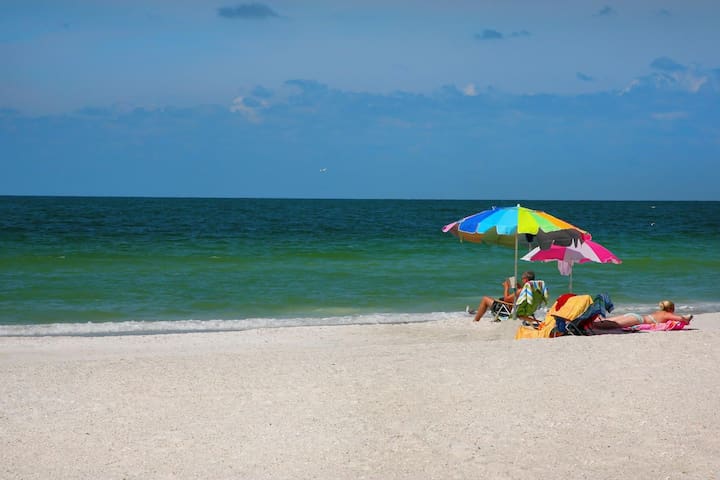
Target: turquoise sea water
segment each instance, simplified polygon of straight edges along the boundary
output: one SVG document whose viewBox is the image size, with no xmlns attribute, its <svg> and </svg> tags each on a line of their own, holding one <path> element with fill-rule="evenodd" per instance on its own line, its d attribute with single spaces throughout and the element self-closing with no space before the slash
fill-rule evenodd
<svg viewBox="0 0 720 480">
<path fill-rule="evenodd" d="M 651 308 L 664 297 L 674 300 L 682 312 L 720 311 L 720 202 L 678 202 L 353 200 L 0 197 L 0 335 L 29 334 L 96 334 L 238 329 L 266 326 L 421 321 L 456 315 L 468 304 L 475 305 L 483 294 L 499 294 L 501 280 L 512 273 L 514 254 L 510 249 L 461 242 L 440 230 L 446 223 L 491 207 L 517 204 L 545 211 L 585 229 L 624 261 L 621 265 L 582 264 L 574 267 L 573 288 L 574 293 L 610 293 L 618 312 Z M 568 290 L 568 278 L 559 274 L 555 263 L 520 262 L 518 270 L 532 269 L 548 283 L 553 299 Z"/>
</svg>

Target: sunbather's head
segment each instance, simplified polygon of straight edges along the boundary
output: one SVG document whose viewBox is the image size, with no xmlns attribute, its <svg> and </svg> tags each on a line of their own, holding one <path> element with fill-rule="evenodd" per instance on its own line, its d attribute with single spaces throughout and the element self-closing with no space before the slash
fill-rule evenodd
<svg viewBox="0 0 720 480">
<path fill-rule="evenodd" d="M 531 281 L 535 279 L 535 275 L 534 271 L 527 271 L 523 273 L 521 279 L 522 277 L 523 283 L 524 283 L 528 281 Z"/>
<path fill-rule="evenodd" d="M 659 305 L 660 309 L 664 311 L 670 312 L 674 312 L 675 308 L 675 306 L 673 302 L 669 300 L 664 300 L 659 303 Z"/>
</svg>

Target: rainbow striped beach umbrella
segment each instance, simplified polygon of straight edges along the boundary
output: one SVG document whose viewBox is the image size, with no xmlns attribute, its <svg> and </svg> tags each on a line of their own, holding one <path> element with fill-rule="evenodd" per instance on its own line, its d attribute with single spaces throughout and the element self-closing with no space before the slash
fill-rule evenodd
<svg viewBox="0 0 720 480">
<path fill-rule="evenodd" d="M 443 227 L 443 232 L 450 232 L 463 241 L 494 244 L 514 247 L 515 252 L 514 271 L 515 278 L 517 278 L 518 258 L 518 247 L 521 243 L 529 247 L 538 246 L 542 249 L 546 249 L 556 244 L 568 246 L 575 242 L 589 240 L 592 236 L 587 232 L 565 221 L 544 212 L 523 207 L 519 205 L 512 207 L 494 207 L 451 223 Z"/>
</svg>

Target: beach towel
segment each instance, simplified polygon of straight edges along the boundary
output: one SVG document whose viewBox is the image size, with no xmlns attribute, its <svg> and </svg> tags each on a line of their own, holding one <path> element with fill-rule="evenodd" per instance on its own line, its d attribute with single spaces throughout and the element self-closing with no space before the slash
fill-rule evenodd
<svg viewBox="0 0 720 480">
<path fill-rule="evenodd" d="M 579 324 L 593 321 L 598 317 L 607 317 L 609 313 L 613 311 L 614 306 L 608 294 L 604 293 L 596 295 L 592 303 L 586 311 L 585 311 L 575 319 Z"/>
<path fill-rule="evenodd" d="M 551 317 L 550 319 L 546 318 L 546 320 L 535 325 L 527 323 L 524 323 L 518 327 L 515 335 L 515 339 L 552 338 L 563 335 L 557 327 L 555 319 Z"/>
<path fill-rule="evenodd" d="M 568 321 L 565 326 L 568 332 L 574 335 L 587 335 L 590 330 L 590 326 L 594 320 L 600 317 L 603 318 L 607 317 L 609 312 L 612 312 L 614 308 L 612 301 L 607 293 L 602 293 L 595 296 L 594 300 L 585 311 L 574 319 Z"/>
<path fill-rule="evenodd" d="M 670 321 L 661 323 L 653 324 L 641 324 L 629 327 L 622 328 L 623 330 L 630 331 L 663 331 L 680 330 L 685 328 L 685 326 L 689 323 L 681 321 L 670 320 Z"/>
<path fill-rule="evenodd" d="M 572 293 L 566 293 L 562 295 L 555 301 L 554 307 L 556 310 L 562 308 L 562 307 L 568 299 L 576 295 Z"/>
<path fill-rule="evenodd" d="M 568 321 L 574 320 L 587 311 L 589 307 L 593 304 L 593 298 L 589 295 L 576 295 L 566 299 L 560 308 L 557 307 L 558 301 L 550 310 L 546 316 L 546 320 L 550 319 L 547 317 L 559 317 Z"/>
<path fill-rule="evenodd" d="M 520 292 L 516 301 L 517 314 L 519 317 L 526 316 L 532 316 L 542 303 L 547 303 L 549 295 L 548 291 L 543 280 L 533 280 L 525 283 Z"/>
<path fill-rule="evenodd" d="M 526 324 L 521 325 L 516 332 L 515 339 L 550 338 L 564 335 L 566 332 L 565 326 L 566 322 L 576 318 L 584 312 L 592 305 L 593 301 L 591 295 L 563 295 L 562 301 L 556 301 L 546 315 L 544 320 L 536 325 Z"/>
</svg>

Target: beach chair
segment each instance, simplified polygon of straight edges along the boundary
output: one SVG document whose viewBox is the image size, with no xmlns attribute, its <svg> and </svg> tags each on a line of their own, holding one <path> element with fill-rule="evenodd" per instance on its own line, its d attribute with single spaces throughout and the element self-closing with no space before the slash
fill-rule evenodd
<svg viewBox="0 0 720 480">
<path fill-rule="evenodd" d="M 493 316 L 493 321 L 497 322 L 508 318 L 512 315 L 513 304 L 499 300 L 495 300 L 491 306 L 490 310 Z"/>
<path fill-rule="evenodd" d="M 518 296 L 515 303 L 515 316 L 525 322 L 538 322 L 535 317 L 535 313 L 541 305 L 547 305 L 549 297 L 549 292 L 543 280 L 533 280 L 525 283 Z"/>
<path fill-rule="evenodd" d="M 544 280 L 533 280 L 525 283 L 522 288 L 514 304 L 496 300 L 491 307 L 491 311 L 494 317 L 494 321 L 499 321 L 504 318 L 510 318 L 514 313 L 518 319 L 528 322 L 539 322 L 534 318 L 535 313 L 540 306 L 548 303 L 549 294 L 546 286 Z"/>
<path fill-rule="evenodd" d="M 547 313 L 543 321 L 535 324 L 525 323 L 519 327 L 515 339 L 543 338 L 552 338 L 565 335 L 588 335 L 591 331 L 589 326 L 597 316 L 606 316 L 614 307 L 609 295 L 605 293 L 597 294 L 594 299 L 589 295 L 583 295 L 565 294 L 558 298 Z"/>
<path fill-rule="evenodd" d="M 546 314 L 543 322 L 524 322 L 518 329 L 514 339 L 553 338 L 567 334 L 566 326 L 567 318 L 573 318 L 585 311 L 592 302 L 590 295 L 580 295 L 566 294 L 557 299 Z"/>
<path fill-rule="evenodd" d="M 582 313 L 572 318 L 563 318 L 557 314 L 556 318 L 559 320 L 561 319 L 566 321 L 566 327 L 569 334 L 574 335 L 585 335 L 592 334 L 592 330 L 590 327 L 595 319 L 599 317 L 607 317 L 609 313 L 614 310 L 614 305 L 610 297 L 607 293 L 596 294 L 592 302 Z"/>
</svg>

